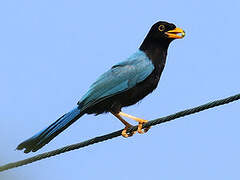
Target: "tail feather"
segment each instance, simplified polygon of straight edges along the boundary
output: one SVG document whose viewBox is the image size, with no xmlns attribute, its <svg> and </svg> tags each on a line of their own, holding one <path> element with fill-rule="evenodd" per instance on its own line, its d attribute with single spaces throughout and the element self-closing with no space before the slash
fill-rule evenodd
<svg viewBox="0 0 240 180">
<path fill-rule="evenodd" d="M 65 114 L 58 119 L 48 127 L 39 132 L 30 138 L 26 140 L 17 146 L 17 150 L 21 150 L 25 148 L 24 153 L 34 152 L 38 150 L 48 143 L 55 137 L 63 131 L 78 119 L 85 113 L 81 111 L 78 107 Z"/>
</svg>

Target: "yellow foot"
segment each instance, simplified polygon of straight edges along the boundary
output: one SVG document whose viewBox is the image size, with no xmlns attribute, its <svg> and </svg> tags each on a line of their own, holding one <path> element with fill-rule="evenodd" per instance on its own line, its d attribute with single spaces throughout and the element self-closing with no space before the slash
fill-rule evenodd
<svg viewBox="0 0 240 180">
<path fill-rule="evenodd" d="M 142 129 L 143 124 L 147 122 L 147 121 L 143 123 L 140 123 L 139 121 L 138 127 L 138 131 L 137 129 L 138 133 L 143 134 L 147 132 L 151 127 L 151 126 L 146 128 L 145 127 L 143 132 Z"/>
<path fill-rule="evenodd" d="M 121 133 L 123 137 L 127 138 L 133 136 L 136 132 L 136 131 L 129 133 L 127 133 L 128 128 L 133 127 L 131 126 L 126 126 L 122 132 L 123 133 Z"/>
</svg>

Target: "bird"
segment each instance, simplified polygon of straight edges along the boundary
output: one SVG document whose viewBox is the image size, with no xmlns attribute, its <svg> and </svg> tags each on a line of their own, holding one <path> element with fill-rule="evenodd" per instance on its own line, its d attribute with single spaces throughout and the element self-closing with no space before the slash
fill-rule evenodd
<svg viewBox="0 0 240 180">
<path fill-rule="evenodd" d="M 62 116 L 49 126 L 18 145 L 17 150 L 24 150 L 24 153 L 35 152 L 41 148 L 85 114 L 93 114 L 98 115 L 104 113 L 111 113 L 124 124 L 125 127 L 122 131 L 122 136 L 126 138 L 133 136 L 136 132 L 127 132 L 128 128 L 132 127 L 132 125 L 126 121 L 123 117 L 129 118 L 138 122 L 138 127 L 137 132 L 142 134 L 147 132 L 150 128 L 150 127 L 143 129 L 143 124 L 147 122 L 147 120 L 122 112 L 123 107 L 134 105 L 156 89 L 165 66 L 168 48 L 171 42 L 176 39 L 182 39 L 185 35 L 185 31 L 172 23 L 164 21 L 159 21 L 152 25 L 149 31 L 137 51 L 130 56 L 126 60 L 112 66 L 109 70 L 104 73 L 92 84 L 87 92 L 78 102 L 75 108 Z"/>
</svg>

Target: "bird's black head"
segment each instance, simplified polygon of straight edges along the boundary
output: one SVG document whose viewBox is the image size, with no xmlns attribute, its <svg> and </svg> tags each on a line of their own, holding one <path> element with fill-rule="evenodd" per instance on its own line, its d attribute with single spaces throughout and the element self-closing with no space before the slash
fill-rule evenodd
<svg viewBox="0 0 240 180">
<path fill-rule="evenodd" d="M 149 32 L 143 42 L 141 46 L 140 45 L 140 50 L 150 50 L 153 48 L 161 47 L 164 48 L 168 48 L 169 44 L 175 39 L 180 39 L 184 37 L 185 36 L 185 32 L 181 29 L 176 27 L 174 24 L 162 21 L 159 21 L 152 26 Z"/>
</svg>

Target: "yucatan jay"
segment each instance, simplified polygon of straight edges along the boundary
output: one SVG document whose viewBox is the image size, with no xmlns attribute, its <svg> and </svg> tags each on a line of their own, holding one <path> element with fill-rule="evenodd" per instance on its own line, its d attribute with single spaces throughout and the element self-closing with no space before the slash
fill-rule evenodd
<svg viewBox="0 0 240 180">
<path fill-rule="evenodd" d="M 90 87 L 87 93 L 79 101 L 76 108 L 65 114 L 49 126 L 25 141 L 18 145 L 17 149 L 21 150 L 25 148 L 25 153 L 34 152 L 38 150 L 48 143 L 60 133 L 85 114 L 101 114 L 107 112 L 111 113 L 122 122 L 126 126 L 122 132 L 122 136 L 127 137 L 131 136 L 135 133 L 127 133 L 127 129 L 132 126 L 121 117 L 123 116 L 132 119 L 138 122 L 138 133 L 143 133 L 148 131 L 149 128 L 145 128 L 143 132 L 142 125 L 147 122 L 146 120 L 124 113 L 121 110 L 122 107 L 133 105 L 142 99 L 150 93 L 156 88 L 165 65 L 168 47 L 171 42 L 175 39 L 180 39 L 185 36 L 185 32 L 181 29 L 176 27 L 174 24 L 162 21 L 159 21 L 153 25 L 139 48 L 137 52 L 136 52 L 124 61 L 113 66 L 106 72 L 99 77 Z"/>
</svg>

